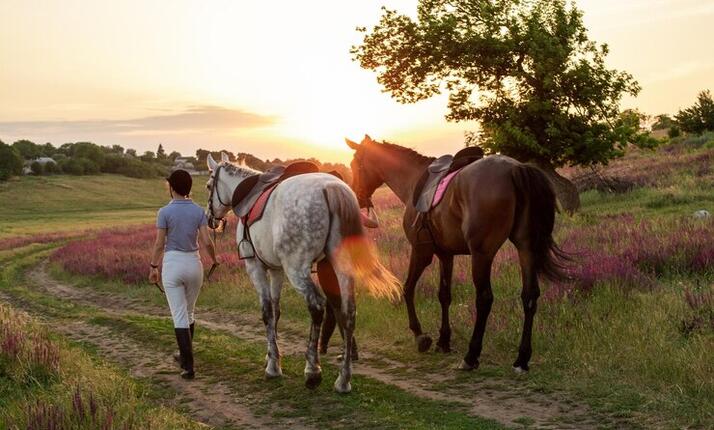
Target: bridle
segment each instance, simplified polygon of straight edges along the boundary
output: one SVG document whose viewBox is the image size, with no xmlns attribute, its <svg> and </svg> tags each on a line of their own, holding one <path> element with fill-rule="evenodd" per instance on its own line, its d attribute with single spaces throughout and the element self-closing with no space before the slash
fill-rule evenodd
<svg viewBox="0 0 714 430">
<path fill-rule="evenodd" d="M 371 196 L 366 196 L 366 193 L 364 189 L 362 177 L 364 176 L 363 172 L 364 170 L 363 161 L 363 157 L 356 157 L 358 172 L 357 179 L 358 177 L 357 183 L 355 189 L 355 193 L 357 197 L 359 206 L 361 208 L 366 208 L 368 209 L 374 206 L 371 199 Z"/>
<path fill-rule="evenodd" d="M 221 227 L 221 224 L 225 225 L 225 217 L 216 217 L 214 212 L 213 205 L 213 199 L 214 193 L 217 197 L 219 202 L 222 206 L 231 207 L 221 200 L 220 194 L 217 190 L 219 177 L 220 172 L 223 167 L 222 165 L 219 165 L 213 175 L 211 186 L 209 190 L 208 204 L 209 214 L 208 224 L 210 228 L 214 230 L 214 236 L 215 234 L 215 230 Z"/>
</svg>

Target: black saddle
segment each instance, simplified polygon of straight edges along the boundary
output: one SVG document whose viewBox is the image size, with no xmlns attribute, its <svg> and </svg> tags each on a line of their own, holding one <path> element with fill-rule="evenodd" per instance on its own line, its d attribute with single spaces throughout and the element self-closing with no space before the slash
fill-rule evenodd
<svg viewBox="0 0 714 430">
<path fill-rule="evenodd" d="M 471 163 L 480 159 L 484 156 L 483 150 L 479 147 L 467 147 L 457 152 L 455 155 L 445 155 L 434 160 L 427 168 L 422 176 L 416 184 L 413 194 L 413 204 L 418 212 L 425 213 L 431 209 L 433 199 L 440 181 L 449 174 L 462 168 Z"/>
<path fill-rule="evenodd" d="M 250 176 L 243 180 L 235 189 L 232 199 L 233 212 L 240 218 L 247 216 L 250 210 L 254 205 L 262 193 L 273 185 L 283 181 L 291 177 L 302 174 L 319 172 L 318 166 L 311 162 L 305 161 L 299 161 L 286 166 L 275 166 L 263 173 Z"/>
</svg>

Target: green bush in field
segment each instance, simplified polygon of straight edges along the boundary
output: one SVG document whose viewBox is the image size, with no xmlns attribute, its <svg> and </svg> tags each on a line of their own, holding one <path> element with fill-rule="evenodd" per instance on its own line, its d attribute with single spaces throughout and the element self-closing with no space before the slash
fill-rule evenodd
<svg viewBox="0 0 714 430">
<path fill-rule="evenodd" d="M 100 173 L 100 165 L 92 159 L 80 157 L 76 160 L 82 165 L 85 176 L 86 175 L 95 175 Z"/>
<path fill-rule="evenodd" d="M 49 162 L 44 165 L 44 174 L 56 174 L 61 172 L 57 164 L 55 163 Z"/>
<path fill-rule="evenodd" d="M 22 171 L 23 163 L 22 158 L 16 149 L 0 141 L 0 180 L 4 181 L 8 179 L 12 176 L 20 175 Z"/>
<path fill-rule="evenodd" d="M 672 126 L 668 131 L 668 136 L 670 139 L 678 137 L 681 135 L 681 130 L 678 126 L 674 125 L 672 125 Z"/>
<path fill-rule="evenodd" d="M 38 176 L 43 175 L 44 171 L 44 167 L 43 166 L 40 162 L 36 161 L 35 161 L 31 163 L 30 168 L 32 172 L 32 174 Z M 47 163 L 50 164 L 52 163 Z"/>
<path fill-rule="evenodd" d="M 59 166 L 62 172 L 67 174 L 81 176 L 79 175 L 84 175 L 84 167 L 82 163 L 78 160 L 74 158 L 67 158 L 59 161 Z"/>
<path fill-rule="evenodd" d="M 680 111 L 676 114 L 675 118 L 682 130 L 688 133 L 700 134 L 706 131 L 714 131 L 714 102 L 710 91 L 706 90 L 699 93 L 697 100 L 693 106 Z"/>
</svg>

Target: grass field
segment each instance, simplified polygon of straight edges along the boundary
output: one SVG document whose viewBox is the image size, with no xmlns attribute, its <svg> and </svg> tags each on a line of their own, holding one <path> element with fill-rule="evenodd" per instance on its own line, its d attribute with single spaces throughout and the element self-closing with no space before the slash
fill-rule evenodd
<svg viewBox="0 0 714 430">
<path fill-rule="evenodd" d="M 510 367 L 516 355 L 522 321 L 519 276 L 513 248 L 506 244 L 494 265 L 494 305 L 487 329 L 480 369 L 466 374 L 451 369 L 462 357 L 474 322 L 474 294 L 466 258 L 457 258 L 454 274 L 454 298 L 451 310 L 454 354 L 416 353 L 403 307 L 359 295 L 356 337 L 363 355 L 356 365 L 352 394 L 342 397 L 332 392 L 339 335 L 324 360 L 325 380 L 319 389 L 311 393 L 302 386 L 303 356 L 309 318 L 303 302 L 289 287 L 284 290 L 280 331 L 286 377 L 278 381 L 263 381 L 264 334 L 256 295 L 233 251 L 235 243 L 228 232 L 219 242 L 220 257 L 225 263 L 210 284 L 205 285 L 198 303 L 197 364 L 200 377 L 189 393 L 164 366 L 174 346 L 164 297 L 143 282 L 156 209 L 167 200 L 163 183 L 106 176 L 91 178 L 27 178 L 5 184 L 0 192 L 2 225 L 1 237 L 16 246 L 0 248 L 0 297 L 7 303 L 0 313 L 0 329 L 21 309 L 29 314 L 27 330 L 45 333 L 59 350 L 80 358 L 72 361 L 87 373 L 109 372 L 128 386 L 119 397 L 88 381 L 85 393 L 113 399 L 116 411 L 130 405 L 162 419 L 156 428 L 168 428 L 190 418 L 216 427 L 425 428 L 713 428 L 714 416 L 714 220 L 692 220 L 694 210 L 714 210 L 714 175 L 695 163 L 674 163 L 682 159 L 710 159 L 711 149 L 684 149 L 675 156 L 665 148 L 655 153 L 636 153 L 621 162 L 658 166 L 646 180 L 627 177 L 638 185 L 628 193 L 608 194 L 590 191 L 581 194 L 583 209 L 573 217 L 558 217 L 557 238 L 577 258 L 571 269 L 572 283 L 544 285 L 534 328 L 534 354 L 529 375 L 514 375 Z M 9 377 L 16 363 L 3 351 L 0 391 L 22 393 L 14 403 L 0 403 L 0 415 L 23 424 L 36 403 L 62 387 L 70 394 L 77 386 L 69 371 L 37 381 Z M 380 210 L 381 228 L 372 233 L 384 263 L 402 280 L 406 274 L 408 250 L 401 229 L 401 205 L 388 189 L 380 189 L 374 201 Z M 425 331 L 436 335 L 439 323 L 438 270 L 432 266 L 418 285 L 417 308 Z M 84 335 L 56 328 L 81 323 Z M 55 406 L 69 412 L 72 403 L 58 398 Z M 124 345 L 127 350 L 115 356 L 115 345 Z M 71 233 L 90 228 L 100 233 Z M 48 237 L 47 232 L 71 232 Z M 71 187 L 72 194 L 57 192 Z"/>
</svg>

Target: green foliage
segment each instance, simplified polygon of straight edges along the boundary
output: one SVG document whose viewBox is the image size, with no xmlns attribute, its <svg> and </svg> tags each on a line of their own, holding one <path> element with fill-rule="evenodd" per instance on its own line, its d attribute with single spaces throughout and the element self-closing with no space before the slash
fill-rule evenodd
<svg viewBox="0 0 714 430">
<path fill-rule="evenodd" d="M 694 105 L 677 113 L 675 117 L 682 131 L 689 133 L 700 134 L 706 131 L 714 131 L 714 101 L 709 90 L 700 92 Z"/>
<path fill-rule="evenodd" d="M 24 159 L 28 160 L 36 158 L 42 155 L 42 147 L 28 140 L 22 140 L 14 142 L 12 146 Z"/>
<path fill-rule="evenodd" d="M 33 161 L 30 166 L 33 175 L 39 176 L 43 174 L 44 170 L 43 166 L 40 162 L 36 161 Z"/>
<path fill-rule="evenodd" d="M 91 142 L 78 142 L 73 144 L 69 144 L 69 156 L 91 160 L 96 166 L 101 166 L 104 160 L 105 154 L 103 148 Z"/>
<path fill-rule="evenodd" d="M 681 134 L 681 130 L 678 125 L 673 125 L 669 128 L 668 132 L 668 136 L 671 140 L 672 139 L 679 137 Z"/>
<path fill-rule="evenodd" d="M 156 157 L 157 159 L 162 160 L 167 158 L 164 150 L 162 144 L 159 144 L 158 149 L 157 147 Z"/>
<path fill-rule="evenodd" d="M 652 131 L 669 129 L 676 125 L 675 121 L 667 114 L 660 114 L 655 117 L 655 122 L 652 126 Z"/>
<path fill-rule="evenodd" d="M 60 168 L 63 173 L 73 175 L 84 175 L 84 165 L 76 158 L 66 158 L 58 162 Z"/>
<path fill-rule="evenodd" d="M 23 166 L 23 159 L 16 149 L 0 141 L 0 181 L 4 181 L 8 179 L 12 176 L 15 176 L 21 174 Z"/>
<path fill-rule="evenodd" d="M 48 162 L 43 166 L 44 172 L 44 174 L 56 174 L 61 172 L 57 164 L 56 163 Z"/>
<path fill-rule="evenodd" d="M 512 0 L 477 1 L 473 0 L 419 0 L 417 20 L 385 8 L 380 21 L 365 37 L 362 44 L 351 49 L 354 57 L 363 67 L 377 72 L 379 84 L 401 103 L 413 103 L 446 91 L 449 95 L 447 120 L 456 121 L 478 121 L 482 129 L 480 144 L 491 151 L 555 166 L 567 164 L 589 165 L 602 163 L 621 155 L 627 144 L 639 140 L 640 130 L 629 118 L 620 114 L 619 103 L 624 94 L 636 95 L 641 90 L 631 74 L 606 67 L 607 45 L 598 45 L 588 38 L 581 11 L 565 0 L 536 0 L 528 2 Z"/>
</svg>

